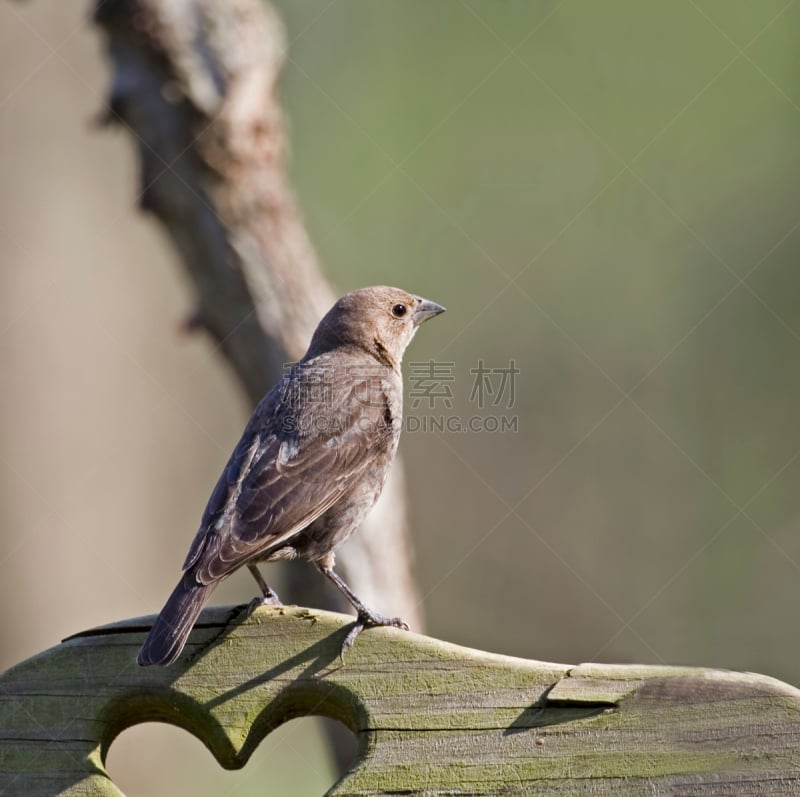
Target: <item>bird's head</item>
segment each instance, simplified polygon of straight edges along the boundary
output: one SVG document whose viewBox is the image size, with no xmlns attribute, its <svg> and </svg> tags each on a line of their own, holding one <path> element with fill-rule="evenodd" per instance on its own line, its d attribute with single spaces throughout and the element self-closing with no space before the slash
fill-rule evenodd
<svg viewBox="0 0 800 797">
<path fill-rule="evenodd" d="M 322 319 L 314 334 L 307 356 L 314 356 L 341 346 L 352 346 L 365 350 L 389 366 L 399 370 L 403 354 L 419 326 L 425 321 L 445 311 L 445 308 L 434 302 L 394 287 L 378 286 L 357 290 L 343 296 Z"/>
</svg>

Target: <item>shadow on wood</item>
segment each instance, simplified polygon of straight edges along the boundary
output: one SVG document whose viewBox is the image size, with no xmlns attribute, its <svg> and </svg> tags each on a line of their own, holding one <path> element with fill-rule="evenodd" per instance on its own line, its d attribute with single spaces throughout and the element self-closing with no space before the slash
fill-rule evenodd
<svg viewBox="0 0 800 797">
<path fill-rule="evenodd" d="M 765 676 L 692 668 L 584 664 L 574 667 L 489 654 L 389 628 L 365 631 L 342 662 L 338 651 L 353 618 L 295 607 L 262 607 L 247 619 L 243 607 L 217 607 L 204 611 L 180 660 L 170 668 L 140 669 L 134 657 L 153 618 L 138 618 L 81 633 L 0 675 L 0 792 L 6 795 L 120 795 L 103 765 L 113 738 L 130 725 L 157 719 L 180 726 L 200 738 L 224 768 L 241 768 L 263 738 L 286 720 L 319 714 L 340 720 L 356 734 L 360 750 L 352 770 L 329 792 L 334 795 L 539 793 L 553 795 L 632 793 L 699 795 L 791 794 L 800 792 L 800 690 Z"/>
</svg>

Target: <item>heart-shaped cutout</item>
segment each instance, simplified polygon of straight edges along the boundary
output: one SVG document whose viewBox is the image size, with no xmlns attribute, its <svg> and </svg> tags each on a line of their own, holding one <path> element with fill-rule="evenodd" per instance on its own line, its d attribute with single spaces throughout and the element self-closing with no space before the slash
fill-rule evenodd
<svg viewBox="0 0 800 797">
<path fill-rule="evenodd" d="M 331 750 L 328 732 L 335 725 L 341 756 L 352 761 L 356 753 L 355 737 L 343 724 L 326 718 L 307 717 L 295 719 L 285 723 L 264 738 L 242 770 L 226 770 L 221 767 L 199 739 L 179 728 L 165 723 L 151 722 L 135 725 L 122 732 L 110 746 L 105 766 L 116 786 L 127 796 L 170 797 L 187 794 L 197 797 L 262 797 L 266 794 L 308 797 L 326 794 L 342 773 Z"/>
</svg>

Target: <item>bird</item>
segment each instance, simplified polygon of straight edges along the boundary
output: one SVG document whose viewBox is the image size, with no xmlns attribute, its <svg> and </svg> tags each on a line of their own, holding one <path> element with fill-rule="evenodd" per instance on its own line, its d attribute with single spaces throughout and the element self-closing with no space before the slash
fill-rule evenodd
<svg viewBox="0 0 800 797">
<path fill-rule="evenodd" d="M 265 581 L 256 563 L 306 558 L 343 593 L 358 615 L 343 644 L 342 654 L 365 628 L 378 626 L 409 627 L 399 618 L 387 618 L 366 607 L 334 569 L 336 549 L 354 532 L 379 498 L 397 449 L 403 422 L 402 408 L 403 388 L 401 365 L 404 352 L 421 324 L 446 310 L 440 304 L 394 287 L 376 286 L 356 290 L 341 297 L 320 321 L 303 358 L 285 369 L 282 378 L 258 403 L 211 495 L 182 568 L 182 576 L 152 626 L 136 658 L 139 666 L 169 665 L 179 657 L 198 616 L 220 581 L 245 565 L 255 579 L 262 594 L 253 603 L 280 604 L 278 596 Z"/>
</svg>

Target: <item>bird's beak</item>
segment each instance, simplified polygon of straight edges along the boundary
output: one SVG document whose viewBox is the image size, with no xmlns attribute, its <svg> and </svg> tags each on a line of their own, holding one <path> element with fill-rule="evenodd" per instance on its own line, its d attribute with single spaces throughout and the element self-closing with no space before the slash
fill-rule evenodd
<svg viewBox="0 0 800 797">
<path fill-rule="evenodd" d="M 419 326 L 425 321 L 435 316 L 445 312 L 445 308 L 437 303 L 420 297 L 416 297 L 419 302 L 413 314 L 413 320 L 414 326 Z"/>
</svg>

